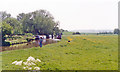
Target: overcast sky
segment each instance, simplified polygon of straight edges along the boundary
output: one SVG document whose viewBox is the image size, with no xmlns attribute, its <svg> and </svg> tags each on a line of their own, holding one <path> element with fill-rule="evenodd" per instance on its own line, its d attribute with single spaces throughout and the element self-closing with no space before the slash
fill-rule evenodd
<svg viewBox="0 0 120 72">
<path fill-rule="evenodd" d="M 56 21 L 60 21 L 60 28 L 70 30 L 87 30 L 91 29 L 98 30 L 107 30 L 105 29 L 113 30 L 113 29 L 118 27 L 118 1 L 120 0 L 0 0 L 0 11 L 6 11 L 6 12 L 11 14 L 14 17 L 16 17 L 18 14 L 23 12 L 24 13 L 32 12 L 40 9 L 44 9 L 48 11 L 54 16 L 55 20 Z"/>
</svg>

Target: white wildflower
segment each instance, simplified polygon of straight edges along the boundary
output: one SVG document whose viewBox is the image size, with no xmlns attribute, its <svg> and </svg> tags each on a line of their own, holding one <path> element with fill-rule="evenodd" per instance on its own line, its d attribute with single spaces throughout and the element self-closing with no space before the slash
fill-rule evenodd
<svg viewBox="0 0 120 72">
<path fill-rule="evenodd" d="M 34 67 L 35 70 L 40 70 L 40 67 Z"/>
<path fill-rule="evenodd" d="M 39 59 L 37 59 L 36 62 L 41 62 L 41 60 Z"/>
<path fill-rule="evenodd" d="M 27 61 L 31 61 L 35 62 L 35 57 L 34 59 L 31 55 L 27 60 Z"/>
<path fill-rule="evenodd" d="M 16 64 L 17 62 L 18 61 L 14 61 L 13 63 L 12 61 L 12 64 Z"/>
<path fill-rule="evenodd" d="M 18 61 L 15 65 L 22 65 L 22 61 Z"/>
</svg>

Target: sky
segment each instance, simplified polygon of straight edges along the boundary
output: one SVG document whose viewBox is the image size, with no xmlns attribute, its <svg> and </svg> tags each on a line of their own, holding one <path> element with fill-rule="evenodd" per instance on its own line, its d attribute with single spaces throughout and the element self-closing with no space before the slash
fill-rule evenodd
<svg viewBox="0 0 120 72">
<path fill-rule="evenodd" d="M 118 28 L 118 1 L 120 0 L 0 0 L 0 11 L 6 11 L 6 12 L 11 14 L 13 18 L 14 17 L 15 17 L 20 13 L 27 13 L 42 9 L 49 11 L 53 16 L 55 19 L 55 21 L 59 21 L 60 23 L 60 27 L 61 29 L 70 30 L 115 30 L 113 29 Z"/>
</svg>

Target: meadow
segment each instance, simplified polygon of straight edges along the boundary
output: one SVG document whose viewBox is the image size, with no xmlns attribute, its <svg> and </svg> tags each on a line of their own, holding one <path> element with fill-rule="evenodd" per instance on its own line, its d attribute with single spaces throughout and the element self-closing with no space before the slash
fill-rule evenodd
<svg viewBox="0 0 120 72">
<path fill-rule="evenodd" d="M 0 71 L 2 71 L 2 52 L 0 52 Z"/>
<path fill-rule="evenodd" d="M 41 60 L 41 63 L 37 65 L 40 67 L 40 70 L 117 70 L 118 68 L 118 36 L 116 35 L 63 35 L 62 39 L 60 42 L 46 45 L 41 48 L 40 47 L 36 47 L 25 49 L 16 50 L 6 51 L 2 52 L 2 70 L 23 70 L 23 66 L 17 66 L 12 64 L 13 61 L 19 61 L 21 60 L 26 61 L 26 59 L 30 56 L 37 58 Z M 70 42 L 67 41 L 70 40 Z"/>
</svg>

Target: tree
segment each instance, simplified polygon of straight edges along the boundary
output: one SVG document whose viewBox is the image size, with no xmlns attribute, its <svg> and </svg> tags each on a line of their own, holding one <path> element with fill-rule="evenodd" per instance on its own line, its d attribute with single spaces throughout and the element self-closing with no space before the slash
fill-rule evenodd
<svg viewBox="0 0 120 72">
<path fill-rule="evenodd" d="M 20 24 L 20 22 L 16 19 L 11 17 L 11 14 L 9 14 L 3 11 L 1 11 L 0 14 L 1 21 L 0 22 L 5 22 L 11 26 L 13 27 L 12 33 L 13 32 L 15 34 L 17 34 L 22 33 L 22 24 Z"/>
<path fill-rule="evenodd" d="M 80 35 L 80 33 L 78 32 L 74 33 L 76 32 L 73 32 L 73 35 L 77 35 L 76 34 Z"/>
<path fill-rule="evenodd" d="M 0 16 L 2 20 L 6 20 L 4 19 L 11 17 L 11 14 L 9 14 L 4 11 L 2 11 L 1 13 L 0 11 Z"/>
<path fill-rule="evenodd" d="M 11 26 L 13 27 L 12 33 L 15 34 L 21 34 L 22 32 L 22 25 L 17 19 L 13 18 L 7 18 L 4 20 L 2 20 Z"/>
<path fill-rule="evenodd" d="M 66 30 L 60 29 L 62 33 L 63 32 Z"/>
<path fill-rule="evenodd" d="M 5 42 L 6 37 L 4 36 L 6 35 L 10 35 L 12 30 L 12 27 L 8 24 L 6 22 L 2 22 L 0 23 L 1 27 L 0 26 L 1 32 L 0 33 L 2 33 L 2 45 L 5 46 L 9 46 L 11 44 L 9 42 Z"/>
<path fill-rule="evenodd" d="M 114 34 L 119 34 L 120 30 L 117 28 L 115 29 L 114 30 Z"/>
<path fill-rule="evenodd" d="M 23 13 L 19 13 L 21 14 L 17 15 L 17 20 L 20 21 L 25 17 L 25 14 Z"/>
<path fill-rule="evenodd" d="M 5 22 L 0 23 L 2 24 L 1 29 L 2 33 L 2 37 L 4 37 L 6 35 L 10 35 L 13 28 L 8 24 Z"/>
<path fill-rule="evenodd" d="M 26 14 L 22 13 L 17 16 L 17 20 L 18 20 L 22 23 L 23 27 L 23 29 L 24 33 L 28 33 L 39 34 L 52 34 L 54 29 L 60 29 L 56 26 L 58 26 L 58 22 L 55 22 L 53 17 L 48 11 L 44 10 L 36 10 L 38 11 L 31 12 Z"/>
</svg>

